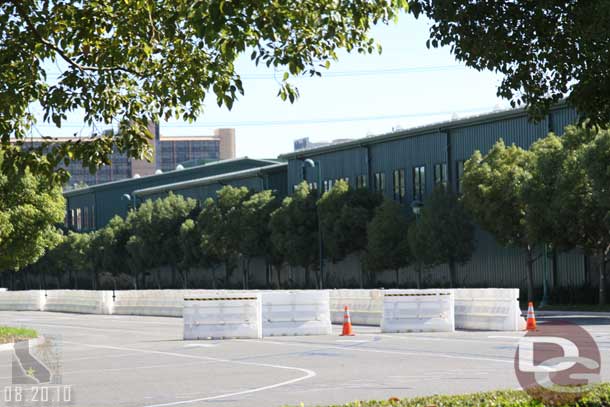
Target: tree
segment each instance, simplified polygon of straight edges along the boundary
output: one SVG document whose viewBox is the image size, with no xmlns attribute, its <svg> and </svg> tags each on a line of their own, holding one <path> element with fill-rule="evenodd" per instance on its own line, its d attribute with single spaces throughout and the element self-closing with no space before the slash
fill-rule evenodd
<svg viewBox="0 0 610 407">
<path fill-rule="evenodd" d="M 375 208 L 381 203 L 381 196 L 364 188 L 350 188 L 348 183 L 342 180 L 334 184 L 332 188 L 322 196 L 318 203 L 321 222 L 322 234 L 324 238 L 324 254 L 334 262 L 342 260 L 349 254 L 356 253 L 361 257 L 367 246 L 367 235 L 366 231 L 367 225 L 373 217 Z M 364 271 L 361 266 L 360 285 L 364 287 Z"/>
<path fill-rule="evenodd" d="M 565 202 L 566 206 L 574 209 L 575 218 L 567 220 L 575 245 L 596 256 L 600 259 L 599 272 L 599 303 L 604 305 L 607 301 L 606 284 L 607 272 L 606 267 L 610 259 L 610 201 L 608 197 L 609 185 L 608 159 L 610 155 L 610 132 L 596 127 L 590 128 L 571 126 L 566 129 L 566 138 L 589 139 L 589 143 L 585 144 L 569 155 L 562 170 L 562 179 L 564 179 L 565 192 L 561 197 Z"/>
<path fill-rule="evenodd" d="M 7 270 L 16 271 L 36 261 L 49 249 L 61 242 L 61 231 L 56 225 L 64 221 L 65 214 L 65 201 L 59 187 L 50 185 L 46 179 L 32 174 L 28 169 L 22 173 L 18 174 L 0 172 L 0 271 Z M 5 161 L 0 151 L 0 165 Z"/>
<path fill-rule="evenodd" d="M 396 286 L 399 287 L 400 281 L 399 274 L 400 268 L 406 267 L 413 262 L 413 256 L 410 249 L 408 241 L 407 234 L 409 227 L 409 220 L 400 205 L 393 201 L 389 200 L 385 200 L 375 211 L 375 215 L 367 227 L 368 240 L 367 249 L 364 259 L 368 269 L 372 272 L 380 272 L 386 270 L 394 270 L 396 278 Z"/>
<path fill-rule="evenodd" d="M 610 73 L 607 68 L 610 63 L 610 29 L 607 23 L 610 19 L 610 5 L 606 0 L 527 2 L 479 2 L 466 0 L 444 1 L 413 0 L 410 9 L 416 16 L 423 14 L 434 20 L 427 45 L 431 47 L 450 46 L 457 60 L 478 70 L 486 69 L 500 73 L 503 77 L 497 95 L 510 100 L 512 105 L 526 105 L 534 118 L 542 119 L 552 105 L 565 97 L 592 124 L 607 125 L 610 114 Z"/>
<path fill-rule="evenodd" d="M 131 235 L 131 231 L 124 219 L 119 216 L 114 216 L 105 227 L 97 231 L 92 245 L 94 248 L 94 266 L 100 271 L 110 273 L 116 282 L 117 277 L 123 274 L 130 274 L 130 266 L 131 262 L 126 247 L 128 241 Z M 132 278 L 133 289 L 138 289 L 137 275 L 133 274 Z"/>
<path fill-rule="evenodd" d="M 465 206 L 480 226 L 492 234 L 501 245 L 512 246 L 523 249 L 526 255 L 528 301 L 533 301 L 534 282 L 533 277 L 533 266 L 539 255 L 536 251 L 537 247 L 540 243 L 532 233 L 527 222 L 529 209 L 529 205 L 524 196 L 524 189 L 531 177 L 531 153 L 514 145 L 507 146 L 500 139 L 484 157 L 478 149 L 465 164 L 465 169 L 463 183 L 463 201 Z"/>
<path fill-rule="evenodd" d="M 298 6 L 270 1 L 248 2 L 189 1 L 185 0 L 161 1 L 139 0 L 104 2 L 11 0 L 0 3 L 0 61 L 4 61 L 0 75 L 0 141 L 7 158 L 2 168 L 5 173 L 29 167 L 34 174 L 44 174 L 63 183 L 69 175 L 63 170 L 55 170 L 58 163 L 82 159 L 83 165 L 93 171 L 103 164 L 110 164 L 109 157 L 114 146 L 131 157 L 151 157 L 148 123 L 172 117 L 192 121 L 202 113 L 206 96 L 214 93 L 217 104 L 230 108 L 244 90 L 234 62 L 246 52 L 255 65 L 262 64 L 284 72 L 278 95 L 293 102 L 299 93 L 288 81 L 291 75 L 319 75 L 322 67 L 328 68 L 340 49 L 370 54 L 376 49 L 374 40 L 369 37 L 369 31 L 378 22 L 387 23 L 408 7 L 405 0 L 378 1 L 354 0 L 339 2 L 324 0 L 298 2 Z M 45 121 L 60 127 L 66 122 L 68 112 L 82 109 L 86 125 L 119 123 L 119 131 L 113 135 L 95 132 L 91 139 L 55 145 L 47 153 L 42 149 L 24 151 L 21 147 L 35 120 L 29 109 L 31 103 L 40 103 Z M 61 70 L 56 79 L 48 68 Z M 9 141 L 12 136 L 19 142 L 13 147 Z"/>
<path fill-rule="evenodd" d="M 143 270 L 150 269 L 155 269 L 157 287 L 161 289 L 160 268 L 166 265 L 170 267 L 172 275 L 172 285 L 176 285 L 176 275 L 178 264 L 182 256 L 180 249 L 179 239 L 180 227 L 196 206 L 195 200 L 171 193 L 167 197 L 146 201 L 139 206 L 137 210 L 130 212 L 127 218 L 127 222 L 133 234 L 128 240 L 127 249 L 131 257 L 135 262 L 134 266 Z"/>
<path fill-rule="evenodd" d="M 316 201 L 315 192 L 311 191 L 308 185 L 305 181 L 298 185 L 292 196 L 285 198 L 280 207 L 271 214 L 271 237 L 273 246 L 279 251 L 288 264 L 294 267 L 303 267 L 305 271 L 306 286 L 310 287 L 310 271 L 319 265 L 318 229 Z M 321 275 L 317 269 L 316 288 L 322 287 Z"/>
<path fill-rule="evenodd" d="M 243 203 L 252 195 L 246 187 L 237 188 L 230 186 L 225 186 L 217 192 L 217 199 L 208 198 L 204 203 L 203 208 L 198 217 L 198 222 L 201 232 L 201 249 L 210 255 L 210 259 L 216 259 L 225 266 L 225 285 L 229 284 L 233 271 L 238 267 L 238 259 L 242 237 L 243 213 Z"/>
<path fill-rule="evenodd" d="M 449 272 L 448 278 L 450 287 L 454 287 L 456 282 L 455 277 L 456 265 L 462 265 L 470 261 L 475 248 L 474 227 L 469 215 L 462 203 L 455 194 L 442 188 L 438 188 L 426 199 L 418 220 L 410 229 L 410 242 L 412 253 L 426 266 L 431 267 L 443 264 L 448 264 Z"/>
<path fill-rule="evenodd" d="M 272 213 L 279 207 L 279 203 L 271 190 L 266 190 L 254 194 L 244 201 L 242 206 L 243 220 L 240 230 L 241 234 L 241 238 L 239 250 L 244 259 L 244 288 L 249 288 L 250 276 L 250 263 L 253 258 L 258 257 L 264 257 L 268 265 L 272 262 L 271 251 L 272 252 L 270 219 Z"/>
</svg>

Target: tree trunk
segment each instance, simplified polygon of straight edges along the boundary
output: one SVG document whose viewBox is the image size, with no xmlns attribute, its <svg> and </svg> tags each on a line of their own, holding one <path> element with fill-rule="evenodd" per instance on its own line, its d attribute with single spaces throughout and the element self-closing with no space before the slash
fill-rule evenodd
<svg viewBox="0 0 610 407">
<path fill-rule="evenodd" d="M 534 302 L 534 290 L 533 267 L 534 260 L 533 255 L 533 251 L 532 247 L 528 245 L 526 249 L 527 257 L 527 294 L 528 302 Z"/>
<path fill-rule="evenodd" d="M 363 289 L 364 287 L 365 274 L 365 270 L 362 259 L 360 258 L 363 256 L 359 256 L 360 275 L 360 288 Z"/>
<path fill-rule="evenodd" d="M 305 284 L 306 288 L 311 288 L 310 285 L 310 271 L 309 267 L 305 267 Z"/>
<path fill-rule="evenodd" d="M 421 262 L 418 262 L 417 265 L 417 289 L 421 289 L 422 285 L 422 266 Z"/>
<path fill-rule="evenodd" d="M 155 270 L 155 276 L 157 287 L 160 291 L 161 289 L 161 284 L 160 269 L 158 266 Z"/>
<path fill-rule="evenodd" d="M 448 264 L 449 268 L 449 276 L 448 274 L 449 280 L 449 286 L 450 288 L 454 288 L 455 283 L 456 267 L 455 261 L 452 259 L 450 259 Z"/>
<path fill-rule="evenodd" d="M 400 284 L 399 277 L 399 268 L 396 268 L 395 271 L 395 277 L 396 283 L 396 287 L 399 288 L 399 282 Z"/>
<path fill-rule="evenodd" d="M 606 295 L 606 269 L 607 255 L 603 255 L 601 263 L 599 269 L 599 276 L 600 274 L 599 283 L 599 305 L 605 305 L 607 300 Z"/>
<path fill-rule="evenodd" d="M 188 289 L 189 267 L 185 267 L 183 271 L 183 285 L 184 289 Z"/>
<path fill-rule="evenodd" d="M 212 275 L 212 287 L 215 291 L 217 288 L 217 284 L 216 271 L 216 267 L 214 266 L 211 267 Z"/>
</svg>

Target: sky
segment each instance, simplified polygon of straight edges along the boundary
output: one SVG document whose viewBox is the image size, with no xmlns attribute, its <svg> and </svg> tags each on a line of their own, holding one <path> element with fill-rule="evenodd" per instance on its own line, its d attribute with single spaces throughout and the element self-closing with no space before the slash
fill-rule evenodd
<svg viewBox="0 0 610 407">
<path fill-rule="evenodd" d="M 502 77 L 491 72 L 479 72 L 458 63 L 447 48 L 429 50 L 425 46 L 431 21 L 421 18 L 417 21 L 412 15 L 403 15 L 397 24 L 377 25 L 371 35 L 382 44 L 382 54 L 357 54 L 339 53 L 339 60 L 322 73 L 323 77 L 291 79 L 299 88 L 300 98 L 293 104 L 281 100 L 277 94 L 283 72 L 264 67 L 256 67 L 246 54 L 237 61 L 236 67 L 243 80 L 245 95 L 240 97 L 229 112 L 225 107 L 218 109 L 213 96 L 206 101 L 206 110 L 194 124 L 178 121 L 160 122 L 161 135 L 169 136 L 211 135 L 216 127 L 235 127 L 237 155 L 258 158 L 271 158 L 293 150 L 293 140 L 306 137 L 314 142 L 350 138 L 359 138 L 456 118 L 460 118 L 510 107 L 508 102 L 497 97 L 495 93 Z M 67 126 L 58 130 L 47 124 L 38 124 L 38 131 L 50 136 L 70 136 L 76 132 L 85 136 L 88 129 L 81 129 L 82 119 L 77 113 L 68 116 Z"/>
</svg>

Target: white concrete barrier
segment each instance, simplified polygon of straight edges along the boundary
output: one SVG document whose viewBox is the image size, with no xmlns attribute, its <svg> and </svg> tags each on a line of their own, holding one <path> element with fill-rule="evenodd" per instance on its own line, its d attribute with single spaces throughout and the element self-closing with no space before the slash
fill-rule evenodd
<svg viewBox="0 0 610 407">
<path fill-rule="evenodd" d="M 455 294 L 455 315 L 456 327 L 460 329 L 486 330 L 493 331 L 517 331 L 525 329 L 525 321 L 521 316 L 521 312 L 519 306 L 519 289 L 491 289 L 457 289 L 453 290 Z"/>
<path fill-rule="evenodd" d="M 454 309 L 454 293 L 450 290 L 434 290 L 385 290 L 383 301 L 383 314 L 381 325 L 382 332 L 451 332 L 455 330 Z"/>
<path fill-rule="evenodd" d="M 210 290 L 124 290 L 115 291 L 113 306 L 113 313 L 120 315 L 164 316 L 177 317 L 183 317 L 184 297 L 192 297 L 200 295 L 204 295 L 217 292 Z"/>
<path fill-rule="evenodd" d="M 267 291 L 262 293 L 262 322 L 263 336 L 306 335 L 330 335 L 332 331 L 330 318 L 329 299 L 329 291 L 302 290 L 304 291 Z"/>
<path fill-rule="evenodd" d="M 73 290 L 46 290 L 46 301 L 42 311 L 59 312 L 79 313 L 94 314 L 112 314 L 112 291 Z"/>
<path fill-rule="evenodd" d="M 0 293 L 0 311 L 40 311 L 44 309 L 45 299 L 44 290 L 29 290 L 27 291 L 6 291 Z"/>
<path fill-rule="evenodd" d="M 235 295 L 217 295 L 199 296 L 191 298 L 185 297 L 184 302 L 183 316 L 184 322 L 184 340 L 239 338 L 262 338 L 262 311 L 261 294 L 252 293 L 241 296 Z"/>
<path fill-rule="evenodd" d="M 344 307 L 348 306 L 350 310 L 350 315 L 352 323 L 356 325 L 364 325 L 379 326 L 381 322 L 383 311 L 383 290 L 375 289 L 371 290 L 365 289 L 338 289 L 329 291 L 330 299 L 331 321 L 336 324 L 343 324 L 343 319 Z"/>
<path fill-rule="evenodd" d="M 7 288 L 4 288 L 0 287 L 0 292 L 6 292 L 7 290 Z"/>
</svg>

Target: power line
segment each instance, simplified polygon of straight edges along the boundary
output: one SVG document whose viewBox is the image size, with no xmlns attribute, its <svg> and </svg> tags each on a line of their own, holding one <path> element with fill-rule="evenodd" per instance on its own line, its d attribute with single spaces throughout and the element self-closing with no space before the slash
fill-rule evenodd
<svg viewBox="0 0 610 407">
<path fill-rule="evenodd" d="M 379 69 L 369 69 L 342 71 L 334 71 L 330 70 L 322 73 L 322 77 L 349 77 L 372 76 L 383 76 L 398 75 L 412 73 L 423 73 L 444 71 L 457 70 L 463 70 L 468 69 L 464 66 L 460 65 L 446 65 L 444 66 L 430 66 L 408 67 L 403 67 Z M 260 74 L 240 75 L 240 79 L 251 80 L 276 80 L 284 73 L 278 72 L 275 74 Z M 58 72 L 47 72 L 47 77 L 50 78 L 54 77 L 56 80 L 62 74 Z M 310 77 L 305 75 L 303 76 L 295 77 L 298 79 Z"/>
<path fill-rule="evenodd" d="M 356 122 L 397 119 L 431 117 L 437 116 L 457 114 L 479 113 L 493 110 L 493 107 L 481 107 L 477 108 L 458 110 L 440 111 L 398 114 L 390 115 L 361 116 L 326 118 L 293 119 L 289 120 L 263 120 L 212 122 L 201 122 L 194 125 L 178 123 L 161 124 L 161 128 L 165 129 L 178 128 L 192 128 L 190 129 L 229 127 L 229 128 L 244 127 L 271 126 L 279 126 L 302 125 L 335 123 Z M 82 126 L 82 124 L 66 124 L 61 127 L 74 128 Z M 38 127 L 56 128 L 54 125 L 48 124 L 38 125 Z"/>
</svg>

